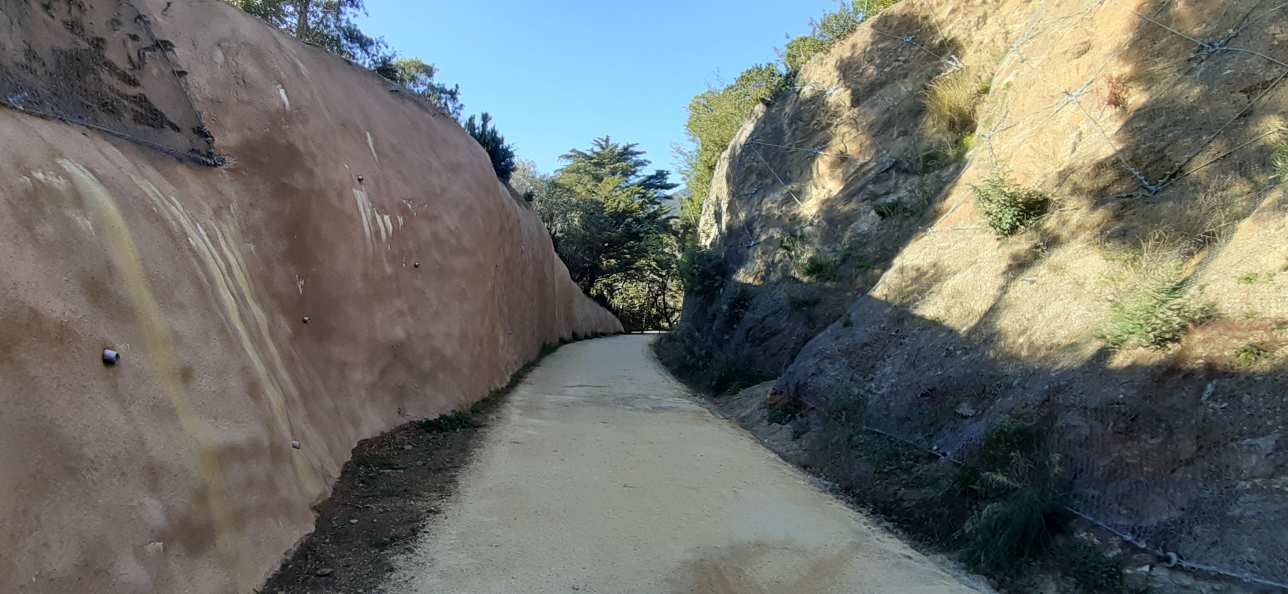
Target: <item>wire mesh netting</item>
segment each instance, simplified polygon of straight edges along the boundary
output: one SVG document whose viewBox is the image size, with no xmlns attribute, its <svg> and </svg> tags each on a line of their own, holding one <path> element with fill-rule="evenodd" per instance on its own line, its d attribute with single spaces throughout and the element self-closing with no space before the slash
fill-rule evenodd
<svg viewBox="0 0 1288 594">
<path fill-rule="evenodd" d="M 188 74 L 172 63 L 173 43 L 154 37 L 149 18 L 127 0 L 0 0 L 0 104 L 31 114 L 84 125 L 195 162 L 210 165 L 219 164 L 213 152 L 213 140 L 192 103 L 182 78 Z"/>
<path fill-rule="evenodd" d="M 838 355 L 841 383 L 802 377 L 789 380 L 806 405 L 822 413 L 837 459 L 852 456 L 854 431 L 872 432 L 958 464 L 972 465 L 992 429 L 1019 411 L 1042 411 L 1050 420 L 1044 454 L 1059 475 L 1060 499 L 1072 513 L 1181 567 L 1288 590 L 1288 538 L 1263 523 L 1288 514 L 1288 499 L 1275 469 L 1284 419 L 1288 418 L 1280 376 L 1234 373 L 1219 376 L 1174 377 L 1145 368 L 1111 369 L 1102 360 L 1057 372 L 1037 364 L 962 358 L 968 353 L 990 351 L 989 336 L 963 336 L 927 323 L 925 328 L 892 327 L 863 330 L 881 337 L 856 339 Z M 1221 251 L 1222 237 L 1280 190 L 1280 181 L 1266 165 L 1288 98 L 1288 57 L 1272 51 L 1288 34 L 1288 5 L 1279 0 L 1214 3 L 1181 1 L 1045 0 L 1027 5 L 1017 34 L 990 68 L 997 73 L 967 167 L 1006 170 L 1002 156 L 1050 151 L 1052 164 L 1067 160 L 1083 165 L 1026 172 L 1034 185 L 1058 194 L 1085 197 L 1095 212 L 1132 212 L 1139 220 L 1120 223 L 1103 239 L 1107 245 L 1139 243 L 1151 229 L 1150 210 L 1194 213 L 1166 221 L 1192 238 L 1178 247 L 1188 258 Z M 916 71 L 898 85 L 850 85 L 885 113 L 918 110 L 926 80 L 965 68 L 945 32 L 904 10 L 868 24 L 874 37 L 852 70 L 896 68 Z M 872 116 L 856 100 L 830 121 L 791 129 L 759 124 L 747 141 L 745 169 L 764 169 L 763 182 L 783 186 L 800 175 L 772 165 L 826 157 L 854 158 L 819 130 L 847 119 L 857 122 L 854 138 L 873 134 Z M 908 145 L 864 146 L 864 159 L 910 161 Z M 935 369 L 924 378 L 893 380 L 884 369 Z M 896 319 L 875 307 L 860 306 L 858 320 Z M 867 200 L 881 197 L 851 183 L 846 190 Z M 1104 299 L 1089 288 L 1070 286 L 1089 302 Z M 940 228 L 926 233 L 987 232 L 978 228 Z M 1022 94 L 998 88 L 1004 79 L 1023 86 Z M 1218 193 L 1224 201 L 1218 213 L 1204 200 Z M 1201 217 L 1208 227 L 1192 232 L 1182 227 Z M 1112 96 L 1127 84 L 1136 89 L 1134 98 Z M 1097 46 L 1094 60 L 1071 63 Z M 903 175 L 919 175 L 920 168 L 904 164 Z M 971 402 L 954 412 L 956 397 Z M 834 372 L 811 368 L 816 377 Z"/>
</svg>

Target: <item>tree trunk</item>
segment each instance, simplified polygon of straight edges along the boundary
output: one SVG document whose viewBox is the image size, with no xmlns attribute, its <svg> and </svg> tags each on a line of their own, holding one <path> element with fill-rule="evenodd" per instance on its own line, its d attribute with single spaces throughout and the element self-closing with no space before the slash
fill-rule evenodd
<svg viewBox="0 0 1288 594">
<path fill-rule="evenodd" d="M 295 0 L 296 14 L 296 19 L 295 36 L 299 39 L 306 40 L 310 33 L 310 13 L 312 0 Z"/>
</svg>

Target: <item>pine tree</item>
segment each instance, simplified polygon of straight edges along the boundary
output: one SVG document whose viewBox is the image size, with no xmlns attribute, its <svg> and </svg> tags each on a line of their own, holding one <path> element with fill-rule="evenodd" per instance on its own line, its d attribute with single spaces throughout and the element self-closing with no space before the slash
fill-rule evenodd
<svg viewBox="0 0 1288 594">
<path fill-rule="evenodd" d="M 466 131 L 484 148 L 488 155 L 499 179 L 504 182 L 508 182 L 515 168 L 515 154 L 512 148 L 505 142 L 504 138 L 491 123 L 492 121 L 490 114 L 484 112 L 479 119 L 472 115 L 466 121 L 464 126 Z"/>
</svg>

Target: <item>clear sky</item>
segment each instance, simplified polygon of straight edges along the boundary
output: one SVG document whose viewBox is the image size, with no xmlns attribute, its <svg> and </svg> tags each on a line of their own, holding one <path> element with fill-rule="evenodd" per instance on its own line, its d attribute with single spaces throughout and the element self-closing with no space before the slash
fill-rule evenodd
<svg viewBox="0 0 1288 594">
<path fill-rule="evenodd" d="M 587 147 L 594 138 L 608 134 L 616 140 L 639 143 L 657 168 L 677 170 L 671 146 L 686 141 L 684 129 L 688 100 L 711 84 L 732 81 L 745 67 L 778 59 L 774 49 L 784 47 L 789 38 L 809 32 L 809 21 L 836 7 L 835 0 L 472 0 L 366 0 L 368 16 L 358 21 L 367 33 L 384 38 L 401 56 L 417 57 L 440 68 L 440 80 L 460 85 L 467 115 L 487 110 L 521 159 L 533 160 L 547 174 L 559 166 L 558 157 L 572 148 Z"/>
</svg>

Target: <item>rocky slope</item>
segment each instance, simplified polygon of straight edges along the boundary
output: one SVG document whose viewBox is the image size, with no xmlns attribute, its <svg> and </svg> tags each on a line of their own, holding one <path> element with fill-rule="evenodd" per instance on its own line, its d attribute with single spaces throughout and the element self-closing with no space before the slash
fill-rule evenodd
<svg viewBox="0 0 1288 594">
<path fill-rule="evenodd" d="M 1191 575 L 1238 574 L 1288 584 L 1288 546 L 1281 527 L 1288 518 L 1288 408 L 1288 198 L 1272 165 L 1288 105 L 1288 8 L 1266 1 L 1207 2 L 1132 0 L 1115 2 L 987 0 L 952 2 L 905 0 L 808 65 L 792 90 L 756 112 L 722 158 L 700 225 L 715 281 L 688 294 L 682 326 L 661 353 L 673 366 L 719 392 L 772 380 L 725 403 L 787 456 L 818 471 L 911 530 L 950 546 L 961 546 L 961 526 L 990 501 L 952 491 L 941 458 L 984 470 L 1007 471 L 989 449 L 1016 426 L 1038 436 L 1027 460 L 1060 501 L 1110 529 L 1095 536 L 1125 569 L 1134 587 L 1173 588 L 1157 560 L 1174 553 Z M 974 188 L 998 175 L 1053 200 L 1046 214 L 1017 235 L 1001 238 L 986 225 Z M 974 80 L 972 128 L 946 135 L 926 106 L 928 90 L 954 76 Z M 1122 329 L 1170 321 L 1176 336 L 1110 348 Z M 890 442 L 922 453 L 891 463 Z"/>
<path fill-rule="evenodd" d="M 364 71 L 318 49 L 301 45 L 218 0 L 51 2 L 5 0 L 3 7 L 4 102 L 17 109 L 0 109 L 0 135 L 6 146 L 0 165 L 0 337 L 0 546 L 0 592 L 245 592 L 254 589 L 314 522 L 310 504 L 322 501 L 355 442 L 414 419 L 435 416 L 474 402 L 502 384 L 546 344 L 569 336 L 621 331 L 617 320 L 582 295 L 570 280 L 539 220 L 498 182 L 483 151 L 457 124 Z M 22 113 L 75 114 L 96 129 Z M 123 355 L 115 367 L 99 361 L 105 347 Z M 43 85 L 56 91 L 46 95 L 17 93 Z"/>
</svg>

